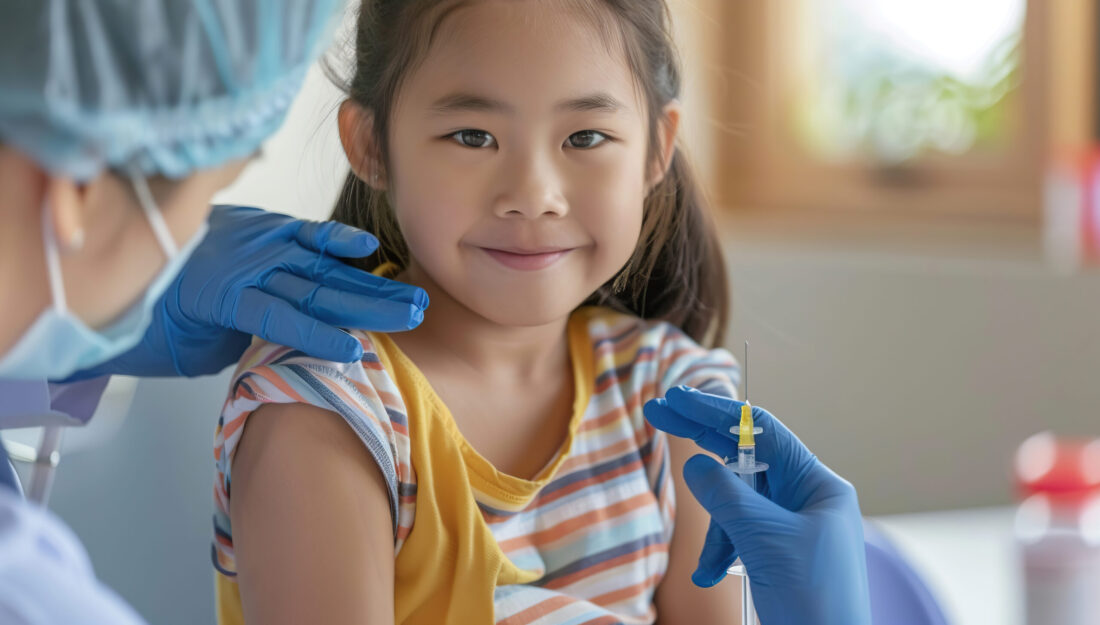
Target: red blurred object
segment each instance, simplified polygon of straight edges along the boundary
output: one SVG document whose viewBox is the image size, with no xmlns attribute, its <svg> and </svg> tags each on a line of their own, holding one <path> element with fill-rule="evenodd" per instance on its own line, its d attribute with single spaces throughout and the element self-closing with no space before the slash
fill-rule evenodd
<svg viewBox="0 0 1100 625">
<path fill-rule="evenodd" d="M 1049 432 L 1042 432 L 1031 437 L 1022 444 L 1016 454 L 1015 475 L 1018 493 L 1021 498 L 1040 492 L 1052 495 L 1081 498 L 1100 493 L 1100 439 L 1079 439 L 1057 438 Z"/>
<path fill-rule="evenodd" d="M 1070 271 L 1085 265 L 1100 265 L 1100 145 L 1085 148 L 1066 150 L 1055 154 L 1048 169 L 1044 189 L 1044 241 L 1047 257 L 1055 266 Z"/>
<path fill-rule="evenodd" d="M 1015 518 L 1015 533 L 1023 576 L 1027 625 L 1096 625 L 1100 616 L 1100 440 L 1059 439 L 1048 431 L 1027 438 L 1017 451 L 1015 465 L 1016 483 L 1020 499 Z"/>
</svg>

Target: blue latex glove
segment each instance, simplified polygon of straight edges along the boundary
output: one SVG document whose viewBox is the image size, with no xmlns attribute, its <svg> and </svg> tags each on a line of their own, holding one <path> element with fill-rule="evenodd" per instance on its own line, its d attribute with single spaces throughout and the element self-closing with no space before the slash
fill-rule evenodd
<svg viewBox="0 0 1100 625">
<path fill-rule="evenodd" d="M 422 289 L 376 276 L 344 264 L 340 259 L 364 257 L 374 252 L 379 242 L 370 234 L 337 222 L 308 222 L 250 207 L 215 206 L 209 218 L 210 230 L 157 305 L 151 326 L 138 346 L 108 363 L 75 374 L 67 382 L 107 374 L 151 376 L 191 376 L 217 373 L 240 358 L 254 335 L 330 361 L 351 362 L 364 355 L 360 343 L 338 327 L 390 332 L 412 329 L 420 323 L 429 298 Z"/>
<path fill-rule="evenodd" d="M 764 409 L 753 406 L 754 423 L 764 431 L 755 437 L 757 460 L 770 464 L 762 479 L 758 478 L 755 493 L 734 472 L 702 453 L 687 460 L 683 472 L 687 486 L 712 517 L 693 582 L 704 588 L 720 582 L 738 555 L 747 568 L 758 616 L 762 625 L 870 625 L 870 607 L 862 521 L 855 488 L 819 461 L 781 422 Z M 670 434 L 695 440 L 701 447 L 721 457 L 737 458 L 736 434 L 723 434 L 739 424 L 742 402 L 684 387 L 671 388 L 664 398 L 651 400 L 643 407 L 646 418 L 655 427 Z"/>
</svg>

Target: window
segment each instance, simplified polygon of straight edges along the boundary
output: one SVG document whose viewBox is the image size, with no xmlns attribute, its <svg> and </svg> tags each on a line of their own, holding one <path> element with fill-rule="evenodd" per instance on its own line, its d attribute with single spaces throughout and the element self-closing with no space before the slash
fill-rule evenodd
<svg viewBox="0 0 1100 625">
<path fill-rule="evenodd" d="M 920 2 L 869 0 L 739 0 L 710 6 L 723 28 L 721 42 L 711 48 L 719 66 L 705 73 L 714 131 L 715 174 L 710 181 L 714 196 L 722 206 L 819 211 L 832 210 L 1005 216 L 1039 220 L 1043 171 L 1049 144 L 1064 146 L 1091 137 L 1091 79 L 1095 14 L 1089 3 L 1012 0 L 927 0 Z"/>
</svg>

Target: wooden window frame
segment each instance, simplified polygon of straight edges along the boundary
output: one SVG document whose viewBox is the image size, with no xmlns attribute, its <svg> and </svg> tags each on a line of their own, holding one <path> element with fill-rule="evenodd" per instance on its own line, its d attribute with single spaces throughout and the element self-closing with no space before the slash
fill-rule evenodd
<svg viewBox="0 0 1100 625">
<path fill-rule="evenodd" d="M 711 145 L 702 148 L 714 161 L 705 180 L 715 203 L 722 207 L 811 212 L 837 212 L 964 217 L 994 217 L 1039 222 L 1045 168 L 1052 150 L 1084 146 L 1095 136 L 1094 71 L 1096 10 L 1092 2 L 1027 0 L 1019 87 L 1010 101 L 1010 120 L 1018 120 L 1007 149 L 996 155 L 926 155 L 890 169 L 859 164 L 827 164 L 809 157 L 797 144 L 780 113 L 784 78 L 779 66 L 785 0 L 723 0 L 706 6 L 717 32 L 701 40 L 716 63 L 703 69 Z"/>
</svg>

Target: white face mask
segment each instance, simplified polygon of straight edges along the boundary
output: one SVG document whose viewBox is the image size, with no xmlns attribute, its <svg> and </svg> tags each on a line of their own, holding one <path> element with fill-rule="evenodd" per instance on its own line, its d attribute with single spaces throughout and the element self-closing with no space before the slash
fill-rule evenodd
<svg viewBox="0 0 1100 625">
<path fill-rule="evenodd" d="M 58 246 L 49 210 L 43 205 L 42 225 L 47 269 L 52 301 L 15 345 L 0 358 L 0 378 L 23 379 L 63 379 L 79 371 L 111 360 L 127 351 L 139 343 L 152 321 L 154 307 L 209 229 L 205 222 L 182 249 L 178 249 L 143 177 L 131 174 L 131 181 L 142 209 L 168 261 L 135 304 L 115 322 L 100 330 L 93 330 L 68 310 L 61 276 Z"/>
</svg>

